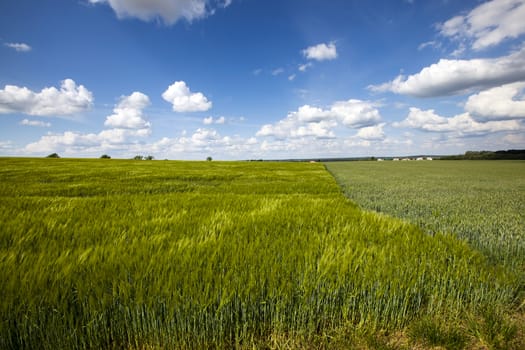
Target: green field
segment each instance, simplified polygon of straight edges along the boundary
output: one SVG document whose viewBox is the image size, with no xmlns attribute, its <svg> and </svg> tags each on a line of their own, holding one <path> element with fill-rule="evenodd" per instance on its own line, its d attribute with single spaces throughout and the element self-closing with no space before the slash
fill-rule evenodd
<svg viewBox="0 0 525 350">
<path fill-rule="evenodd" d="M 419 162 L 352 162 L 328 163 L 327 167 L 334 175 L 348 197 L 365 209 L 384 213 L 411 221 L 430 234 L 440 232 L 453 234 L 465 240 L 488 256 L 494 264 L 501 263 L 518 271 L 525 271 L 525 161 L 421 161 Z"/>
<path fill-rule="evenodd" d="M 200 162 L 49 159 L 0 159 L 0 349 L 21 349 L 286 348 L 399 348 L 440 345 L 449 348 L 505 348 L 518 347 L 521 331 L 514 316 L 519 314 L 523 286 L 522 271 L 505 257 L 495 264 L 496 257 L 477 247 L 488 248 L 490 244 L 473 245 L 456 238 L 455 234 L 443 234 L 382 214 L 365 211 L 345 197 L 337 183 L 322 164 L 296 163 Z M 519 172 L 510 184 L 524 194 Z M 482 181 L 473 180 L 480 189 L 500 193 Z M 352 167 L 336 169 L 329 165 L 330 171 L 350 175 Z M 353 196 L 350 184 L 346 192 L 361 206 L 361 198 Z M 523 194 L 510 197 L 523 207 Z M 522 246 L 511 254 L 521 254 Z"/>
</svg>

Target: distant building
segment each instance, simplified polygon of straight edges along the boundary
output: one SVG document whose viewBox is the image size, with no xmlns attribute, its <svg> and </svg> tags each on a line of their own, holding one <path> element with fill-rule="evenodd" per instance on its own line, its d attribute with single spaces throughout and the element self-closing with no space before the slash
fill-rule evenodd
<svg viewBox="0 0 525 350">
<path fill-rule="evenodd" d="M 393 158 L 393 161 L 398 161 L 401 159 L 397 158 Z"/>
<path fill-rule="evenodd" d="M 384 161 L 384 159 L 380 158 L 378 158 L 377 161 Z"/>
<path fill-rule="evenodd" d="M 427 157 L 426 160 L 431 161 L 434 159 L 431 157 Z"/>
</svg>

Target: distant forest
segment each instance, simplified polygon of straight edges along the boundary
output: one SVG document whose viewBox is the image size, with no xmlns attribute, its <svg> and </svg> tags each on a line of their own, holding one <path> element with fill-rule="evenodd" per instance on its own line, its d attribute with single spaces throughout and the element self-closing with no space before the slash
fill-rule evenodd
<svg viewBox="0 0 525 350">
<path fill-rule="evenodd" d="M 440 159 L 447 160 L 525 160 L 525 150 L 501 150 L 499 151 L 467 151 L 464 155 L 444 156 L 440 157 Z"/>
</svg>

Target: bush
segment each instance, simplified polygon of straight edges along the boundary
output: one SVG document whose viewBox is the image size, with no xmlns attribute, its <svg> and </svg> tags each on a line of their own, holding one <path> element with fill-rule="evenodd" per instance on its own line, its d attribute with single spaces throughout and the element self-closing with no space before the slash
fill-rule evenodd
<svg viewBox="0 0 525 350">
<path fill-rule="evenodd" d="M 60 157 L 57 153 L 53 153 L 49 155 L 45 158 L 60 158 Z"/>
<path fill-rule="evenodd" d="M 111 159 L 111 157 L 109 156 L 110 155 L 104 154 L 99 158 L 104 159 Z"/>
</svg>

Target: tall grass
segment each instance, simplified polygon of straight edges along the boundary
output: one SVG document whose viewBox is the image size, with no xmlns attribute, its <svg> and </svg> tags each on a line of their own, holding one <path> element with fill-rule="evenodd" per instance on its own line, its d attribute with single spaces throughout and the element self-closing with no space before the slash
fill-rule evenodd
<svg viewBox="0 0 525 350">
<path fill-rule="evenodd" d="M 463 317 L 484 304 L 502 308 L 512 304 L 516 291 L 516 276 L 500 266 L 492 266 L 484 255 L 450 235 L 428 235 L 416 226 L 379 214 L 363 211 L 344 197 L 331 175 L 319 164 L 215 162 L 197 162 L 40 159 L 0 159 L 0 348 L 25 349 L 216 348 L 267 346 L 276 338 L 314 340 L 342 329 L 373 331 L 401 329 L 423 315 L 441 315 Z"/>
</svg>

